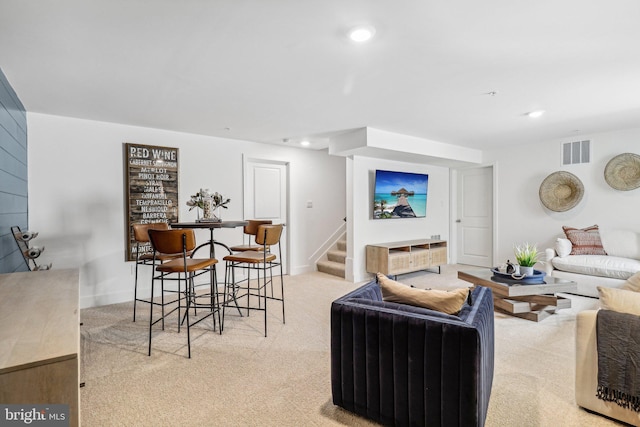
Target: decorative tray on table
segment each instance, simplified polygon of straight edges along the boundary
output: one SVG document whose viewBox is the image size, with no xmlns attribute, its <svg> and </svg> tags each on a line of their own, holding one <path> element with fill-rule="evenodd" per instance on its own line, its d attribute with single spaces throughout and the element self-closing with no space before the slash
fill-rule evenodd
<svg viewBox="0 0 640 427">
<path fill-rule="evenodd" d="M 492 268 L 491 270 L 494 276 L 491 278 L 495 278 L 497 281 L 501 281 L 510 284 L 539 284 L 544 283 L 544 279 L 546 275 L 546 273 L 542 271 L 534 269 L 534 274 L 529 276 L 523 276 L 515 274 L 509 273 L 504 273 L 499 271 L 498 268 Z"/>
</svg>

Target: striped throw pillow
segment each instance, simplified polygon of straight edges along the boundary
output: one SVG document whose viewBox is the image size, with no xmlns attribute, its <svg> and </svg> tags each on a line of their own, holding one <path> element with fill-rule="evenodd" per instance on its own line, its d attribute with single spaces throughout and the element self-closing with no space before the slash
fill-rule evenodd
<svg viewBox="0 0 640 427">
<path fill-rule="evenodd" d="M 603 247 L 600 236 L 598 225 L 594 225 L 592 226 L 580 229 L 564 226 L 562 227 L 565 234 L 572 244 L 572 248 L 571 255 L 607 255 L 607 254 Z"/>
</svg>

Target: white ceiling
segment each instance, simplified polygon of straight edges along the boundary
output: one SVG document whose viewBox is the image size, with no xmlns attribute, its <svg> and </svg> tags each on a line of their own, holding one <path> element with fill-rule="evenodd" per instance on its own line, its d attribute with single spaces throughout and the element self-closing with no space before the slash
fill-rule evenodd
<svg viewBox="0 0 640 427">
<path fill-rule="evenodd" d="M 365 126 L 478 149 L 528 143 L 623 128 L 640 127 L 640 0 L 541 0 L 526 2 L 511 0 L 393 0 L 146 0 L 66 0 L 46 1 L 0 0 L 0 66 L 28 111 L 270 143 L 296 143 L 303 138 L 311 138 L 313 148 L 325 147 L 328 134 Z M 361 22 L 376 26 L 376 37 L 368 44 L 356 45 L 345 38 L 345 31 Z M 540 119 L 525 118 L 524 113 L 540 109 L 547 111 Z"/>
</svg>

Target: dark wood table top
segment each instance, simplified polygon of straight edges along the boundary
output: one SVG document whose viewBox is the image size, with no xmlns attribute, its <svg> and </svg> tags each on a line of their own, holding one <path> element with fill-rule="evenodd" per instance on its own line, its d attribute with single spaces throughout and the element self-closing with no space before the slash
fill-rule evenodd
<svg viewBox="0 0 640 427">
<path fill-rule="evenodd" d="M 180 222 L 171 224 L 171 228 L 204 228 L 208 229 L 225 228 L 231 228 L 242 227 L 248 225 L 248 221 L 240 220 L 236 220 L 232 221 L 225 221 L 215 222 L 211 221 L 193 222 Z"/>
</svg>

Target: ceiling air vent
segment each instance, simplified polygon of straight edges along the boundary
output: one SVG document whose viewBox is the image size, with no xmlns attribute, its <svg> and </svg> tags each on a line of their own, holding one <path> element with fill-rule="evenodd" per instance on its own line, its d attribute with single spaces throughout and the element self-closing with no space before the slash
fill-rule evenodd
<svg viewBox="0 0 640 427">
<path fill-rule="evenodd" d="M 590 140 L 584 140 L 582 141 L 578 141 L 563 143 L 562 148 L 562 164 L 565 165 L 585 163 L 590 163 Z"/>
</svg>

